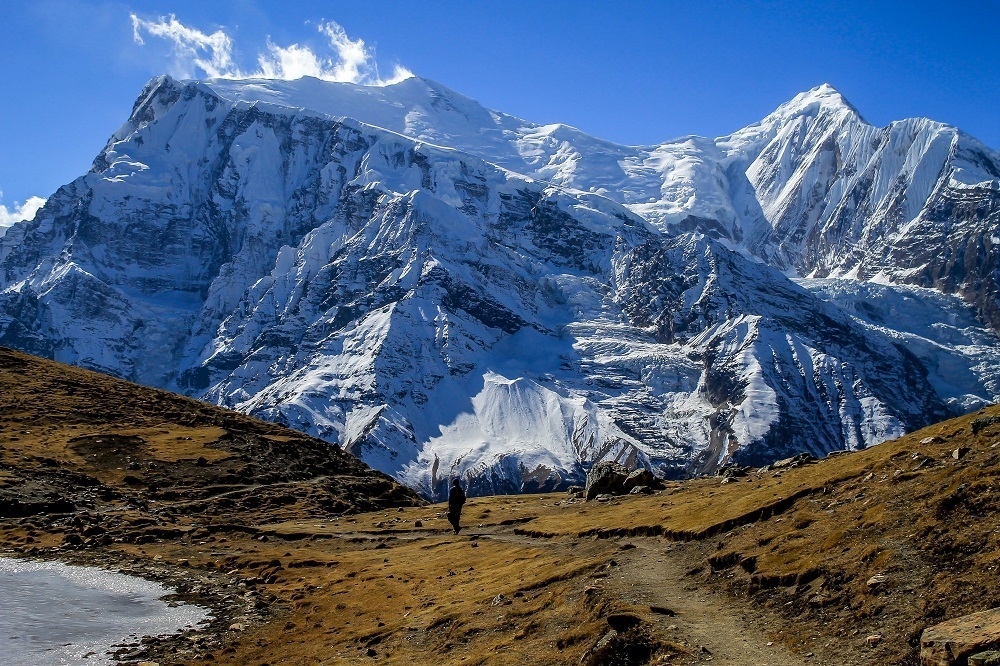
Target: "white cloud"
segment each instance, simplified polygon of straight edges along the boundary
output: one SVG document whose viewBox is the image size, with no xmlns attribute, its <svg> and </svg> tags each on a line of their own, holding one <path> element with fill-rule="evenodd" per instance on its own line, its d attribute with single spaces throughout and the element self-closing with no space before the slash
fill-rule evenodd
<svg viewBox="0 0 1000 666">
<path fill-rule="evenodd" d="M 134 14 L 130 14 L 135 42 L 140 45 L 145 44 L 141 32 L 145 31 L 150 35 L 172 41 L 175 69 L 173 73 L 182 78 L 193 78 L 200 69 L 208 78 L 225 77 L 238 77 L 238 69 L 232 59 L 233 44 L 231 38 L 221 29 L 211 34 L 207 34 L 200 31 L 183 25 L 172 15 L 167 18 L 161 17 L 156 21 L 146 21 Z"/>
<path fill-rule="evenodd" d="M 396 64 L 391 77 L 384 79 L 380 76 L 374 50 L 368 47 L 362 39 L 352 40 L 340 25 L 332 21 L 319 23 L 316 30 L 327 39 L 330 51 L 329 58 L 307 46 L 298 44 L 280 46 L 267 39 L 266 50 L 257 56 L 258 71 L 248 73 L 241 70 L 233 60 L 234 42 L 221 28 L 210 35 L 181 24 L 173 14 L 150 22 L 131 13 L 135 43 L 144 44 L 143 33 L 164 39 L 171 43 L 174 59 L 174 69 L 170 73 L 181 78 L 194 78 L 200 74 L 210 78 L 266 78 L 290 80 L 308 76 L 330 81 L 357 83 L 365 85 L 386 85 L 411 77 L 412 72 Z"/>
<path fill-rule="evenodd" d="M 260 69 L 255 75 L 263 78 L 292 80 L 306 76 L 321 78 L 324 72 L 325 63 L 311 49 L 295 44 L 285 48 L 276 45 L 268 39 L 267 46 L 269 54 L 259 54 L 258 61 Z"/>
<path fill-rule="evenodd" d="M 14 203 L 12 208 L 8 209 L 5 205 L 0 204 L 0 236 L 4 235 L 9 227 L 18 222 L 24 220 L 32 220 L 37 212 L 47 201 L 41 197 L 33 196 L 27 199 L 23 204 Z M 0 191 L 0 199 L 2 199 L 2 191 Z"/>
</svg>

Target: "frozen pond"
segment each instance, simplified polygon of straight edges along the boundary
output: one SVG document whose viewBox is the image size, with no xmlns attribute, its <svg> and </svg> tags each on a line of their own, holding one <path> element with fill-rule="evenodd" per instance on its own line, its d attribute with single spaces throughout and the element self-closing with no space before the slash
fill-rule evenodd
<svg viewBox="0 0 1000 666">
<path fill-rule="evenodd" d="M 196 625 L 208 617 L 208 610 L 190 605 L 170 606 L 159 598 L 170 593 L 169 589 L 155 582 L 101 569 L 66 565 L 61 563 L 0 558 L 0 664 L 7 666 L 35 666 L 69 664 L 113 664 L 107 652 L 122 642 L 136 642 L 140 637 L 168 634 Z"/>
</svg>

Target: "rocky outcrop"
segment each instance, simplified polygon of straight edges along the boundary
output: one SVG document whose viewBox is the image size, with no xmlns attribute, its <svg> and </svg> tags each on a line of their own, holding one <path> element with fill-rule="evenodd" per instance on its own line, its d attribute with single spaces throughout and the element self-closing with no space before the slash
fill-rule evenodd
<svg viewBox="0 0 1000 666">
<path fill-rule="evenodd" d="M 1000 607 L 949 620 L 924 630 L 920 640 L 921 649 L 920 654 L 921 666 L 958 666 L 971 663 L 969 657 L 975 654 L 1000 645 Z"/>
<path fill-rule="evenodd" d="M 622 494 L 624 490 L 624 485 L 631 472 L 628 468 L 613 462 L 602 462 L 594 466 L 588 474 L 584 493 L 585 499 L 589 501 L 602 494 Z"/>
<path fill-rule="evenodd" d="M 605 461 L 594 465 L 587 475 L 586 486 L 583 493 L 586 500 L 592 500 L 601 495 L 647 494 L 664 488 L 663 482 L 650 470 L 643 468 L 631 470 L 624 466 L 614 462 Z"/>
<path fill-rule="evenodd" d="M 662 489 L 663 485 L 653 472 L 647 469 L 638 469 L 633 471 L 627 476 L 622 484 L 622 492 L 629 493 L 637 488 L 654 489 Z"/>
</svg>

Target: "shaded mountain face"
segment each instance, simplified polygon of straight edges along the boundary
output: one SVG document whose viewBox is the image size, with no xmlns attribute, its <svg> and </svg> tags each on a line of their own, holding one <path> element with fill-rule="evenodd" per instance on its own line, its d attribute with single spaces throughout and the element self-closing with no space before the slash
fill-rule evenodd
<svg viewBox="0 0 1000 666">
<path fill-rule="evenodd" d="M 15 226 L 0 240 L 0 343 L 190 395 L 296 428 L 336 444 L 429 497 L 443 497 L 453 477 L 463 475 L 474 494 L 551 490 L 580 482 L 593 462 L 611 459 L 676 477 L 715 469 L 731 460 L 760 463 L 796 452 L 863 448 L 1000 396 L 996 256 L 1000 203 L 1000 156 L 953 128 L 921 119 L 873 128 L 828 85 L 800 95 L 754 126 L 721 138 L 686 137 L 655 146 L 620 147 L 562 125 L 539 126 L 490 110 L 434 82 L 415 78 L 382 89 L 315 81 L 177 81 L 163 76 L 150 82 L 89 173 L 58 191 L 33 221 Z"/>
</svg>

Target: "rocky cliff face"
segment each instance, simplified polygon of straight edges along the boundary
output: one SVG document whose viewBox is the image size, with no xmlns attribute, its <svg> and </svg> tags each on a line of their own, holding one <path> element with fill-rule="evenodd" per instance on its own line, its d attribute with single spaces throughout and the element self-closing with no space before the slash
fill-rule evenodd
<svg viewBox="0 0 1000 666">
<path fill-rule="evenodd" d="M 15 226 L 0 241 L 0 343 L 178 391 L 298 428 L 342 447 L 428 496 L 441 497 L 454 474 L 466 476 L 475 494 L 546 490 L 580 482 L 591 463 L 609 459 L 675 476 L 714 469 L 729 460 L 761 462 L 795 452 L 864 447 L 998 397 L 995 240 L 1000 204 L 1000 157 L 953 128 L 918 119 L 875 129 L 828 86 L 802 94 L 756 125 L 715 140 L 691 136 L 653 147 L 618 147 L 564 126 L 538 126 L 492 111 L 435 83 L 417 78 L 379 89 L 309 80 L 177 82 L 164 76 L 151 82 L 87 175 L 60 189 L 33 221 Z"/>
</svg>

